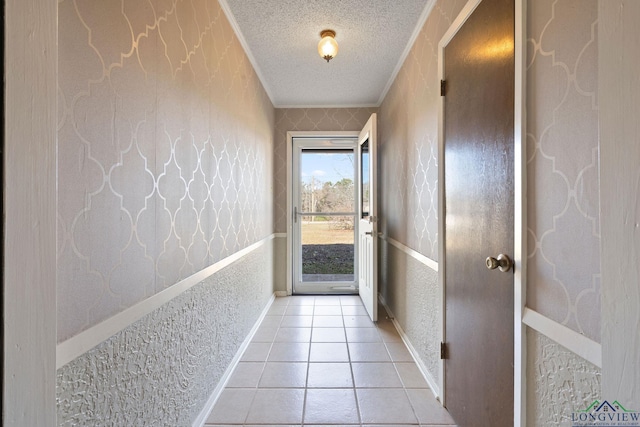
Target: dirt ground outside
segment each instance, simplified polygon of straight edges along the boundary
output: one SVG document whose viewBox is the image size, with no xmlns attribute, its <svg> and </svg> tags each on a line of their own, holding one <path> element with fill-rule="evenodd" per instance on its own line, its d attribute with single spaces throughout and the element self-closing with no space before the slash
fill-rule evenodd
<svg viewBox="0 0 640 427">
<path fill-rule="evenodd" d="M 354 274 L 354 230 L 347 227 L 342 223 L 327 221 L 302 222 L 302 274 Z"/>
</svg>

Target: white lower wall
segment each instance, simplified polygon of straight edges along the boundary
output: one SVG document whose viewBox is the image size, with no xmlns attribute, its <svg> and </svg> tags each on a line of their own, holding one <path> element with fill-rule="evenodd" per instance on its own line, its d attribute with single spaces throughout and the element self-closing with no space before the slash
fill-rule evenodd
<svg viewBox="0 0 640 427">
<path fill-rule="evenodd" d="M 80 425 L 87 426 L 117 425 L 190 426 L 200 413 L 273 293 L 273 239 L 239 260 L 214 274 L 79 357 L 57 370 L 57 410 L 58 426 Z"/>
<path fill-rule="evenodd" d="M 394 315 L 396 320 L 402 329 L 426 369 L 436 383 L 440 383 L 440 336 L 442 327 L 441 302 L 440 293 L 438 287 L 438 272 L 407 253 L 410 249 L 402 250 L 381 238 L 380 243 L 380 264 L 379 291 Z"/>
<path fill-rule="evenodd" d="M 527 427 L 570 426 L 572 413 L 577 411 L 586 409 L 593 401 L 601 398 L 601 370 L 597 367 L 544 335 L 528 327 L 527 329 Z"/>
<path fill-rule="evenodd" d="M 274 291 L 287 292 L 287 233 L 277 233 L 274 242 Z"/>
</svg>

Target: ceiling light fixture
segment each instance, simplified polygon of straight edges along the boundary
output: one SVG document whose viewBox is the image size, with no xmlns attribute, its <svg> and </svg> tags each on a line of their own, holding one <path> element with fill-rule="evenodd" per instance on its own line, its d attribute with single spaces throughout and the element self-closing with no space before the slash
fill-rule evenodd
<svg viewBox="0 0 640 427">
<path fill-rule="evenodd" d="M 336 32 L 329 29 L 327 29 L 320 32 L 321 39 L 318 45 L 318 51 L 321 57 L 328 62 L 336 56 L 338 52 L 338 44 L 335 39 Z"/>
</svg>

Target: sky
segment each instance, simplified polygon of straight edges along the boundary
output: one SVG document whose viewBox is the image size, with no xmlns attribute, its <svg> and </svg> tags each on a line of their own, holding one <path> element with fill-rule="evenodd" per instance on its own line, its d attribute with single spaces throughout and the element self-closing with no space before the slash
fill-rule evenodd
<svg viewBox="0 0 640 427">
<path fill-rule="evenodd" d="M 303 153 L 301 163 L 302 181 L 309 184 L 314 176 L 316 182 L 323 183 L 328 181 L 335 183 L 344 178 L 354 179 L 353 153 Z"/>
</svg>

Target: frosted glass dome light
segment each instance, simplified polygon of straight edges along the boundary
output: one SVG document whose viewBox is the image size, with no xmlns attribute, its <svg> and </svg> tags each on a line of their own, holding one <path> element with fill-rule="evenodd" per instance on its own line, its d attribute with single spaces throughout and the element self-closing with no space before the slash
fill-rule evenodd
<svg viewBox="0 0 640 427">
<path fill-rule="evenodd" d="M 338 52 L 338 44 L 335 39 L 336 31 L 326 29 L 328 30 L 324 30 L 320 33 L 321 39 L 318 45 L 318 51 L 320 56 L 328 62 L 336 56 Z"/>
</svg>

